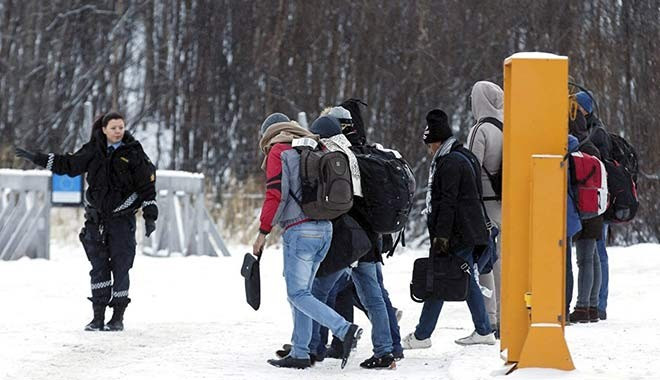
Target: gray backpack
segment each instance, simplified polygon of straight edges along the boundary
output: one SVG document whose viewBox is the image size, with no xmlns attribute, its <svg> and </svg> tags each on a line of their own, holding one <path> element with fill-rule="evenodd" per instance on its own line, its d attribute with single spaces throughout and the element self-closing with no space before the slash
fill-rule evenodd
<svg viewBox="0 0 660 380">
<path fill-rule="evenodd" d="M 353 205 L 353 189 L 348 157 L 342 152 L 324 151 L 320 149 L 296 148 L 300 153 L 300 174 L 302 190 L 302 195 L 300 199 L 291 194 L 300 206 L 307 217 L 316 220 L 332 220 L 349 211 Z"/>
</svg>

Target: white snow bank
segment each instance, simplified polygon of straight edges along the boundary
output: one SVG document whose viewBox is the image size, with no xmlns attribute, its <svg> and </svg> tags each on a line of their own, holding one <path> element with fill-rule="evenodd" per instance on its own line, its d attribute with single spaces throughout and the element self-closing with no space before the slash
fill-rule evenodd
<svg viewBox="0 0 660 380">
<path fill-rule="evenodd" d="M 513 379 L 517 380 L 558 379 L 566 380 L 655 379 L 660 369 L 660 315 L 656 291 L 660 286 L 660 245 L 649 244 L 610 249 L 610 297 L 607 321 L 568 327 L 566 337 L 577 371 L 569 372 L 535 369 L 518 370 L 507 377 L 502 376 L 503 365 L 497 346 L 463 347 L 453 343 L 454 339 L 468 335 L 473 329 L 466 303 L 448 303 L 443 310 L 430 349 L 408 351 L 396 371 L 373 371 L 360 369 L 358 363 L 371 355 L 370 330 L 367 318 L 356 310 L 356 322 L 365 328 L 365 334 L 346 369 L 340 370 L 338 361 L 329 359 L 306 371 L 278 369 L 265 363 L 282 344 L 290 339 L 291 315 L 284 288 L 281 251 L 269 248 L 262 260 L 262 307 L 256 313 L 244 301 L 243 283 L 239 270 L 247 246 L 233 246 L 231 258 L 190 257 L 156 258 L 137 256 L 132 273 L 130 296 L 133 300 L 126 312 L 126 331 L 119 333 L 86 333 L 81 329 L 91 318 L 91 306 L 85 298 L 89 295 L 88 263 L 80 246 L 58 244 L 52 247 L 51 261 L 23 259 L 0 264 L 0 380 L 147 379 L 336 379 Z M 401 334 L 405 336 L 414 329 L 422 307 L 409 299 L 408 286 L 413 261 L 423 251 L 407 251 L 387 261 L 384 270 L 385 282 L 395 306 L 402 309 Z"/>
</svg>

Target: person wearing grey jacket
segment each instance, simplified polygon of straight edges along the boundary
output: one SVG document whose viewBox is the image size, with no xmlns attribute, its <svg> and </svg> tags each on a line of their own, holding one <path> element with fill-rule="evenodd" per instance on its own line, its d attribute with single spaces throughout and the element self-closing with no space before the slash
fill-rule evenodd
<svg viewBox="0 0 660 380">
<path fill-rule="evenodd" d="M 474 84 L 471 93 L 471 103 L 472 113 L 475 119 L 475 123 L 469 131 L 467 143 L 468 148 L 477 158 L 482 166 L 481 178 L 483 191 L 483 197 L 486 210 L 492 222 L 501 230 L 501 197 L 497 197 L 488 174 L 494 175 L 501 170 L 503 139 L 503 134 L 497 122 L 502 126 L 503 118 L 503 91 L 498 85 L 487 81 L 479 81 Z M 493 291 L 491 297 L 484 297 L 487 311 L 491 325 L 499 337 L 500 284 L 501 268 L 501 260 L 497 260 L 490 273 L 480 275 L 479 282 Z M 501 257 L 501 247 L 498 243 L 497 248 L 498 257 Z"/>
</svg>

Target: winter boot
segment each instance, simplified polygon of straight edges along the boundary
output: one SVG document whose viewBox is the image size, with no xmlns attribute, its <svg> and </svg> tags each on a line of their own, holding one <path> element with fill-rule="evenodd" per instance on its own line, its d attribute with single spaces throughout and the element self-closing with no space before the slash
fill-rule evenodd
<svg viewBox="0 0 660 380">
<path fill-rule="evenodd" d="M 280 359 L 269 359 L 267 362 L 272 365 L 279 368 L 284 368 L 305 369 L 311 367 L 311 363 L 309 359 L 299 359 L 293 358 L 290 356 Z"/>
<path fill-rule="evenodd" d="M 343 358 L 343 346 L 341 345 L 334 344 L 335 343 L 333 340 L 333 344 L 331 344 L 327 350 L 325 356 L 326 358 L 341 359 Z"/>
<path fill-rule="evenodd" d="M 97 304 L 92 304 L 93 308 L 93 314 L 94 312 L 93 320 L 85 326 L 84 331 L 101 331 L 104 329 L 104 325 L 106 305 L 104 304 Z"/>
<path fill-rule="evenodd" d="M 430 338 L 420 340 L 415 336 L 414 332 L 407 335 L 402 341 L 402 345 L 405 350 L 418 349 L 423 349 L 430 348 L 432 344 Z"/>
<path fill-rule="evenodd" d="M 292 345 L 290 344 L 284 344 L 282 347 L 282 349 L 276 351 L 276 356 L 279 358 L 284 358 L 288 356 L 292 348 Z"/>
<path fill-rule="evenodd" d="M 576 307 L 573 312 L 573 313 L 570 314 L 570 321 L 573 323 L 587 323 L 590 321 L 590 317 L 588 308 L 584 307 Z"/>
<path fill-rule="evenodd" d="M 607 314 L 605 310 L 598 309 L 599 320 L 603 321 L 607 319 Z"/>
<path fill-rule="evenodd" d="M 123 317 L 127 304 L 121 305 L 113 305 L 113 313 L 112 318 L 108 322 L 105 327 L 105 331 L 123 331 L 124 327 L 123 322 Z"/>
<path fill-rule="evenodd" d="M 598 309 L 595 307 L 589 307 L 588 311 L 589 315 L 589 322 L 596 323 L 594 322 L 599 322 L 600 318 L 599 317 Z"/>
<path fill-rule="evenodd" d="M 480 335 L 476 330 L 472 334 L 466 337 L 455 340 L 455 343 L 462 345 L 476 345 L 480 344 L 491 345 L 497 344 L 496 343 L 495 333 L 491 333 L 486 335 Z"/>
<path fill-rule="evenodd" d="M 343 343 L 343 355 L 341 365 L 341 369 L 344 369 L 347 363 L 352 350 L 356 347 L 359 340 L 363 331 L 358 325 L 351 324 L 344 338 Z"/>
<path fill-rule="evenodd" d="M 377 358 L 373 356 L 360 364 L 360 367 L 367 369 L 396 369 L 396 363 L 393 355 L 390 353 L 383 356 L 384 357 Z"/>
</svg>

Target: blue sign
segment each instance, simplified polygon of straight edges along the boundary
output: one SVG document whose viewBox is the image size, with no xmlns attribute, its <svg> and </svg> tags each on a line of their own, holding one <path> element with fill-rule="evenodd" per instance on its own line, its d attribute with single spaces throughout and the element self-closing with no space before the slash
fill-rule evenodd
<svg viewBox="0 0 660 380">
<path fill-rule="evenodd" d="M 65 175 L 52 174 L 52 203 L 76 206 L 81 204 L 83 199 L 83 184 L 82 175 L 72 177 Z"/>
</svg>

